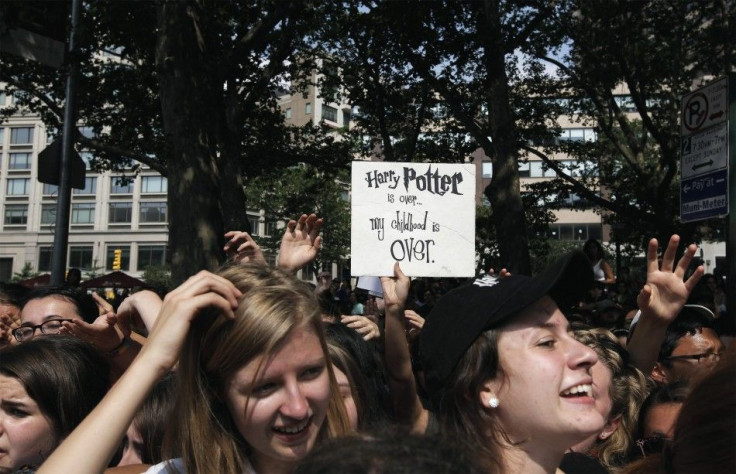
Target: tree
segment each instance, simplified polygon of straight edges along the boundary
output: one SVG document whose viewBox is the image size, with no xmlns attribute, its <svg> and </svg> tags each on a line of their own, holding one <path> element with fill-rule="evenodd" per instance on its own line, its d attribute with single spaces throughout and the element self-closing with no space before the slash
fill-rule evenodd
<svg viewBox="0 0 736 474">
<path fill-rule="evenodd" d="M 33 266 L 31 262 L 26 261 L 23 267 L 20 272 L 15 272 L 12 277 L 11 282 L 17 283 L 18 282 L 39 276 L 41 274 L 38 272 L 33 270 Z"/>
<path fill-rule="evenodd" d="M 492 223 L 497 240 L 501 264 L 516 273 L 530 273 L 529 247 L 518 173 L 519 148 L 527 129 L 546 130 L 545 121 L 550 117 L 546 109 L 525 107 L 524 98 L 534 92 L 530 87 L 541 75 L 540 61 L 530 54 L 523 56 L 522 66 L 516 52 L 546 50 L 555 39 L 544 31 L 544 19 L 559 7 L 550 2 L 485 0 L 480 2 L 366 2 L 347 7 L 346 23 L 330 36 L 336 39 L 325 47 L 333 61 L 339 64 L 350 102 L 360 107 L 360 132 L 380 139 L 381 152 L 385 158 L 399 161 L 431 158 L 443 161 L 463 161 L 474 148 L 481 147 L 493 162 L 494 178 L 485 192 L 493 211 L 487 222 Z M 421 138 L 433 136 L 435 145 L 420 149 Z M 438 107 L 447 114 L 432 114 Z M 448 136 L 456 140 L 436 140 Z"/>
<path fill-rule="evenodd" d="M 285 80 L 311 70 L 310 51 L 312 27 L 332 14 L 333 2 L 264 0 L 245 2 L 203 2 L 198 0 L 122 2 L 104 0 L 85 4 L 83 19 L 80 92 L 79 115 L 94 134 L 78 135 L 79 145 L 94 152 L 97 168 L 123 168 L 131 171 L 131 159 L 148 166 L 169 178 L 169 244 L 172 254 L 172 279 L 175 284 L 203 268 L 214 269 L 222 259 L 223 235 L 226 229 L 247 229 L 244 176 L 255 176 L 272 167 L 295 164 L 305 156 L 289 154 L 295 147 L 283 147 L 295 135 L 285 126 L 273 93 Z M 60 72 L 3 54 L 0 80 L 9 84 L 9 92 L 22 91 L 18 105 L 39 113 L 51 130 L 61 129 L 63 87 Z"/>
<path fill-rule="evenodd" d="M 569 49 L 558 58 L 544 57 L 558 68 L 558 84 L 566 99 L 560 106 L 560 113 L 568 115 L 570 119 L 596 128 L 598 140 L 593 142 L 546 142 L 543 147 L 525 147 L 526 151 L 540 158 L 559 175 L 557 179 L 536 185 L 534 189 L 539 197 L 578 195 L 600 211 L 606 223 L 612 224 L 615 239 L 641 249 L 648 237 L 655 236 L 665 242 L 673 232 L 681 233 L 683 244 L 704 238 L 718 238 L 722 220 L 684 224 L 679 221 L 679 195 L 678 178 L 680 150 L 679 123 L 680 98 L 698 84 L 733 70 L 736 65 L 734 21 L 736 17 L 736 5 L 732 2 L 711 1 L 691 2 L 683 0 L 638 2 L 585 0 L 572 2 L 574 14 L 554 17 L 554 22 L 568 39 Z M 551 158 L 560 151 L 576 158 L 579 163 L 573 166 L 562 166 Z"/>
<path fill-rule="evenodd" d="M 322 229 L 323 245 L 315 263 L 317 269 L 329 269 L 329 264 L 336 263 L 341 268 L 350 253 L 350 204 L 346 197 L 349 177 L 346 170 L 321 171 L 313 166 L 303 165 L 269 172 L 247 181 L 246 192 L 249 201 L 264 211 L 267 218 L 282 222 L 298 218 L 301 214 L 314 212 L 325 221 Z M 275 257 L 282 237 L 283 228 L 268 235 L 254 237 L 268 256 Z"/>
</svg>

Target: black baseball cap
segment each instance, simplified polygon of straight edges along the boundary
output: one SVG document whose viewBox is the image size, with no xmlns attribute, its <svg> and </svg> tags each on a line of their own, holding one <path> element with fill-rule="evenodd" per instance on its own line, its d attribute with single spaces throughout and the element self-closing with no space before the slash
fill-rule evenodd
<svg viewBox="0 0 736 474">
<path fill-rule="evenodd" d="M 504 325 L 521 311 L 546 295 L 550 295 L 560 308 L 565 309 L 581 300 L 592 284 L 593 278 L 592 268 L 589 261 L 582 251 L 574 251 L 559 259 L 536 276 L 514 275 L 502 278 L 486 277 L 478 279 L 472 284 L 457 288 L 449 292 L 438 301 L 428 316 L 420 334 L 419 347 L 421 360 L 424 371 L 426 389 L 431 398 L 436 401 L 437 395 L 465 352 L 484 331 Z"/>
</svg>

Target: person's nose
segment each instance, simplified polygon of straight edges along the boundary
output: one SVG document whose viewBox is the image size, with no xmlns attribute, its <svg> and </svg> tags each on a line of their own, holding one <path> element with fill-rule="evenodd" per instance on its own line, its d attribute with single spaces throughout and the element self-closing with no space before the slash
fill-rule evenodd
<svg viewBox="0 0 736 474">
<path fill-rule="evenodd" d="M 571 347 L 571 354 L 570 361 L 572 368 L 584 367 L 584 368 L 588 369 L 598 362 L 598 356 L 594 350 L 586 345 L 573 339 Z"/>
<path fill-rule="evenodd" d="M 302 389 L 298 383 L 288 384 L 285 393 L 285 398 L 280 410 L 283 415 L 293 419 L 304 419 L 308 414 L 309 408 L 309 404 L 305 395 Z"/>
</svg>

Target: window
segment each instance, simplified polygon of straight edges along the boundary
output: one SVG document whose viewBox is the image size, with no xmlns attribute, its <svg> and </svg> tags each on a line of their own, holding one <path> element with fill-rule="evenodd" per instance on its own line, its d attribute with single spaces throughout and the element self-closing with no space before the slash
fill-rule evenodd
<svg viewBox="0 0 736 474">
<path fill-rule="evenodd" d="M 487 179 L 492 178 L 492 163 L 490 162 L 483 162 L 482 165 L 482 178 Z"/>
<path fill-rule="evenodd" d="M 549 231 L 548 235 L 553 239 L 562 240 L 571 240 L 584 241 L 590 239 L 596 239 L 600 241 L 602 234 L 601 224 L 595 223 L 590 223 L 588 224 L 553 224 L 549 226 Z"/>
<path fill-rule="evenodd" d="M 0 107 L 6 106 L 5 105 L 6 100 L 6 96 L 5 92 L 0 92 Z"/>
<path fill-rule="evenodd" d="M 109 215 L 108 222 L 111 224 L 130 223 L 132 220 L 132 202 L 114 202 L 109 204 Z"/>
<path fill-rule="evenodd" d="M 525 162 L 519 162 L 518 166 L 519 168 L 519 176 L 523 178 L 526 177 L 530 177 L 530 164 L 529 162 L 523 163 Z"/>
<path fill-rule="evenodd" d="M 0 148 L 2 148 L 4 143 L 4 128 L 0 127 Z M 0 107 L 2 106 L 3 102 L 4 101 L 0 100 Z"/>
<path fill-rule="evenodd" d="M 39 272 L 50 271 L 51 269 L 52 254 L 53 248 L 49 246 L 39 247 L 39 252 L 38 263 L 37 267 Z"/>
<path fill-rule="evenodd" d="M 29 178 L 16 178 L 12 179 L 7 179 L 7 195 L 10 196 L 28 195 L 30 180 Z"/>
<path fill-rule="evenodd" d="M 322 115 L 324 120 L 326 120 L 337 123 L 337 109 L 333 107 L 325 105 L 323 105 L 322 108 Z"/>
<path fill-rule="evenodd" d="M 106 251 L 106 270 L 113 270 L 114 253 L 116 249 L 121 249 L 121 266 L 120 270 L 128 271 L 130 267 L 130 245 L 119 245 L 115 244 L 113 245 L 108 245 Z"/>
<path fill-rule="evenodd" d="M 91 269 L 93 265 L 93 246 L 71 246 L 69 250 L 68 268 L 74 267 L 82 269 Z"/>
<path fill-rule="evenodd" d="M 9 169 L 24 170 L 31 168 L 31 153 L 9 153 Z"/>
<path fill-rule="evenodd" d="M 287 108 L 285 111 L 285 118 L 287 119 L 291 119 L 292 117 L 292 110 L 291 108 Z"/>
<path fill-rule="evenodd" d="M 5 209 L 4 220 L 4 225 L 27 225 L 28 205 L 6 205 Z"/>
<path fill-rule="evenodd" d="M 111 194 L 132 194 L 133 190 L 134 178 L 129 178 L 118 176 L 116 177 L 111 177 Z"/>
<path fill-rule="evenodd" d="M 343 109 L 343 125 L 344 127 L 348 127 L 349 126 L 350 118 L 351 118 L 350 111 L 347 109 Z"/>
<path fill-rule="evenodd" d="M 556 175 L 555 171 L 550 168 L 544 169 L 543 161 L 531 161 L 528 163 L 529 167 L 529 177 L 535 178 L 544 177 L 555 177 Z"/>
<path fill-rule="evenodd" d="M 162 266 L 166 264 L 166 249 L 165 245 L 138 245 L 138 270 L 141 271 L 150 266 Z"/>
<path fill-rule="evenodd" d="M 95 203 L 72 203 L 71 218 L 71 224 L 94 224 Z"/>
<path fill-rule="evenodd" d="M 595 141 L 597 138 L 595 130 L 591 128 L 571 128 L 567 129 L 563 129 L 560 134 L 559 139 L 562 142 L 578 142 L 589 141 L 587 142 Z"/>
<path fill-rule="evenodd" d="M 144 176 L 142 179 L 141 193 L 158 193 L 162 194 L 167 192 L 167 178 L 160 176 Z"/>
<path fill-rule="evenodd" d="M 310 115 L 312 112 L 312 104 L 309 102 L 307 102 L 305 106 L 305 113 L 306 115 Z"/>
<path fill-rule="evenodd" d="M 246 216 L 250 224 L 251 231 L 250 234 L 252 236 L 256 236 L 260 235 L 259 232 L 259 216 L 255 215 L 251 215 L 249 214 Z"/>
<path fill-rule="evenodd" d="M 73 195 L 92 195 L 96 194 L 96 185 L 97 177 L 85 177 L 85 185 L 84 189 L 73 189 Z"/>
<path fill-rule="evenodd" d="M 43 195 L 45 196 L 54 195 L 58 195 L 58 186 L 56 185 L 44 183 L 43 188 Z"/>
<path fill-rule="evenodd" d="M 267 236 L 276 235 L 277 233 L 277 222 L 275 221 L 266 221 L 265 224 L 264 235 Z"/>
<path fill-rule="evenodd" d="M 165 202 L 140 202 L 140 214 L 139 219 L 140 223 L 164 223 L 167 221 L 166 216 L 167 206 Z"/>
<path fill-rule="evenodd" d="M 10 145 L 28 145 L 32 144 L 33 138 L 33 127 L 18 127 L 16 128 L 11 128 Z"/>
<path fill-rule="evenodd" d="M 42 204 L 41 213 L 41 225 L 54 225 L 56 221 L 56 216 L 57 204 Z"/>
</svg>

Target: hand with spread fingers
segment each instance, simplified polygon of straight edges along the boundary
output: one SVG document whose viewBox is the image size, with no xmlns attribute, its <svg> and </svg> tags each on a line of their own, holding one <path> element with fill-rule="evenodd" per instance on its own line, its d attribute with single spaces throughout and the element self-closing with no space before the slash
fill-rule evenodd
<svg viewBox="0 0 736 474">
<path fill-rule="evenodd" d="M 672 235 L 662 257 L 661 267 L 657 258 L 658 243 L 656 239 L 650 239 L 647 251 L 647 281 L 636 299 L 642 314 L 642 318 L 647 318 L 665 326 L 671 322 L 682 309 L 692 291 L 704 273 L 704 268 L 700 265 L 688 279 L 684 280 L 685 274 L 698 248 L 695 244 L 689 245 L 680 259 L 675 265 L 676 252 L 680 239 L 678 235 Z"/>
<path fill-rule="evenodd" d="M 647 280 L 637 298 L 641 316 L 627 344 L 631 364 L 646 374 L 650 374 L 657 361 L 660 346 L 664 341 L 667 327 L 681 311 L 693 289 L 704 274 L 704 268 L 700 265 L 688 279 L 684 280 L 685 274 L 697 250 L 697 246 L 693 244 L 689 245 L 680 259 L 675 265 L 676 253 L 680 239 L 678 235 L 673 235 L 670 239 L 660 264 L 657 257 L 658 243 L 656 239 L 650 239 L 647 251 Z"/>
<path fill-rule="evenodd" d="M 230 260 L 241 263 L 252 262 L 259 262 L 265 264 L 267 263 L 258 245 L 249 233 L 242 231 L 229 231 L 224 236 L 228 240 L 223 249 Z"/>
<path fill-rule="evenodd" d="M 287 224 L 286 229 L 281 242 L 278 259 L 278 266 L 286 271 L 294 273 L 315 259 L 321 246 L 322 240 L 319 234 L 324 221 L 313 214 L 308 215 L 304 214 L 297 220 L 292 220 Z"/>
<path fill-rule="evenodd" d="M 343 315 L 341 318 L 341 322 L 347 326 L 353 329 L 361 335 L 365 341 L 380 337 L 380 330 L 376 323 L 375 323 L 365 316 L 355 315 Z"/>
</svg>

